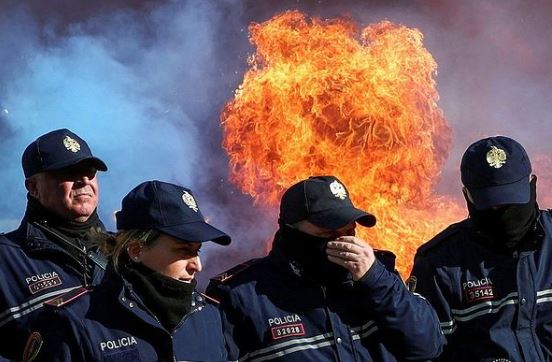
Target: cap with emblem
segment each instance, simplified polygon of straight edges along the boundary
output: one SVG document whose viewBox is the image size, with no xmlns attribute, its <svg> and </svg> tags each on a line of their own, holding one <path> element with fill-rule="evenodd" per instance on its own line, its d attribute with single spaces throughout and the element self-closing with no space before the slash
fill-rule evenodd
<svg viewBox="0 0 552 362">
<path fill-rule="evenodd" d="M 467 189 L 474 205 L 478 209 L 485 209 L 495 206 L 510 204 L 524 204 L 529 202 L 531 196 L 530 177 L 532 169 L 529 158 L 524 148 L 516 141 L 510 138 L 502 136 L 497 136 L 479 140 L 468 147 L 463 156 L 461 163 L 461 174 L 462 182 Z"/>
<path fill-rule="evenodd" d="M 224 245 L 230 244 L 231 240 L 229 236 L 206 222 L 191 191 L 186 188 L 176 185 L 154 180 L 142 183 L 129 192 L 122 200 L 122 209 L 116 213 L 117 229 L 154 229 L 183 241 L 196 242 L 212 241 Z"/>
<path fill-rule="evenodd" d="M 375 225 L 376 221 L 375 216 L 365 211 L 356 208 L 350 199 L 348 191 L 345 187 L 336 177 L 330 176 L 316 176 L 300 181 L 289 188 L 282 197 L 280 208 L 280 224 L 293 224 L 302 220 L 307 220 L 317 226 L 329 229 L 338 229 L 355 221 L 364 226 L 370 227 Z"/>
<path fill-rule="evenodd" d="M 22 165 L 26 179 L 37 173 L 62 169 L 86 161 L 98 170 L 103 171 L 107 170 L 106 164 L 100 159 L 92 155 L 92 153 L 88 145 L 84 140 L 74 133 L 67 129 L 58 129 L 45 134 L 39 137 L 26 148 L 22 156 Z"/>
</svg>

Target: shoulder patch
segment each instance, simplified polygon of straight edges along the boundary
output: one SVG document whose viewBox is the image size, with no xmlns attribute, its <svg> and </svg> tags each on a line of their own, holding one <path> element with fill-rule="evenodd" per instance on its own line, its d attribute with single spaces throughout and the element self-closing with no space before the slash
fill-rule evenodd
<svg viewBox="0 0 552 362">
<path fill-rule="evenodd" d="M 38 355 L 43 344 L 43 340 L 41 335 L 39 332 L 33 331 L 29 337 L 26 343 L 23 354 L 23 362 L 31 362 L 35 360 Z"/>
<path fill-rule="evenodd" d="M 46 306 L 57 308 L 63 307 L 69 304 L 80 297 L 88 293 L 90 289 L 83 287 L 78 287 L 68 292 L 47 301 L 43 304 Z"/>
<path fill-rule="evenodd" d="M 217 275 L 210 279 L 212 281 L 216 283 L 222 284 L 227 282 L 239 274 L 258 262 L 261 259 L 253 259 L 237 265 L 228 270 Z"/>
<path fill-rule="evenodd" d="M 426 255 L 429 251 L 438 246 L 444 241 L 457 234 L 462 230 L 466 220 L 456 223 L 451 225 L 438 234 L 430 240 L 420 246 L 417 250 L 417 255 L 422 255 L 422 256 Z"/>
</svg>

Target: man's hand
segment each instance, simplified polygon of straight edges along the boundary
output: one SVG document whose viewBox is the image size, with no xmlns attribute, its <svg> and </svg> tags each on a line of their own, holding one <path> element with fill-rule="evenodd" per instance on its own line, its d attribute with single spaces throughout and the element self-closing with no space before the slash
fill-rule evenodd
<svg viewBox="0 0 552 362">
<path fill-rule="evenodd" d="M 359 238 L 352 236 L 342 236 L 333 241 L 327 243 L 327 247 L 326 251 L 328 255 L 328 259 L 334 263 L 343 266 L 351 272 L 354 281 L 357 281 L 363 277 L 373 264 L 375 261 L 375 256 L 372 247 Z"/>
</svg>

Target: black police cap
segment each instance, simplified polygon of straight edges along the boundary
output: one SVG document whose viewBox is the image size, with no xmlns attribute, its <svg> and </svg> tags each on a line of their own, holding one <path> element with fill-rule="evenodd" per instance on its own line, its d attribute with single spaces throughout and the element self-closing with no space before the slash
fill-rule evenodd
<svg viewBox="0 0 552 362">
<path fill-rule="evenodd" d="M 85 161 L 89 162 L 92 166 L 101 171 L 107 171 L 107 166 L 103 161 L 93 155 L 87 143 L 78 135 L 67 129 L 58 129 L 45 134 L 39 137 L 26 148 L 22 156 L 22 166 L 26 179 L 35 174 L 46 171 L 52 171 L 61 169 L 75 165 Z"/>
<path fill-rule="evenodd" d="M 154 180 L 142 183 L 129 192 L 122 200 L 122 209 L 116 213 L 117 230 L 142 229 L 154 229 L 174 237 L 184 242 L 199 242 L 212 241 L 224 245 L 230 244 L 231 239 L 227 234 L 207 223 L 200 210 L 191 190 L 174 184 Z"/>
<path fill-rule="evenodd" d="M 462 183 L 468 190 L 473 203 L 477 209 L 485 209 L 495 206 L 510 204 L 524 204 L 530 202 L 531 192 L 529 177 L 532 171 L 530 160 L 524 148 L 516 140 L 503 136 L 496 136 L 483 139 L 471 144 L 464 153 L 461 163 L 461 173 Z"/>
<path fill-rule="evenodd" d="M 293 224 L 302 220 L 307 220 L 317 226 L 334 230 L 345 226 L 354 221 L 364 226 L 370 227 L 375 225 L 376 221 L 375 216 L 365 211 L 356 208 L 350 199 L 348 191 L 343 184 L 335 176 L 315 176 L 299 182 L 290 187 L 282 196 L 280 207 L 280 224 Z"/>
</svg>

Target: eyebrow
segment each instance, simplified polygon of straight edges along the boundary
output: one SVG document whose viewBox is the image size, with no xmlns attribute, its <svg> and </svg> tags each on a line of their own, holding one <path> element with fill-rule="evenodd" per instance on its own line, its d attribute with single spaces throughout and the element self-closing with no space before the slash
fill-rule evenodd
<svg viewBox="0 0 552 362">
<path fill-rule="evenodd" d="M 201 249 L 201 243 L 200 245 L 196 247 L 192 245 L 188 244 L 180 244 L 175 246 L 176 249 L 190 251 L 197 251 Z"/>
</svg>

